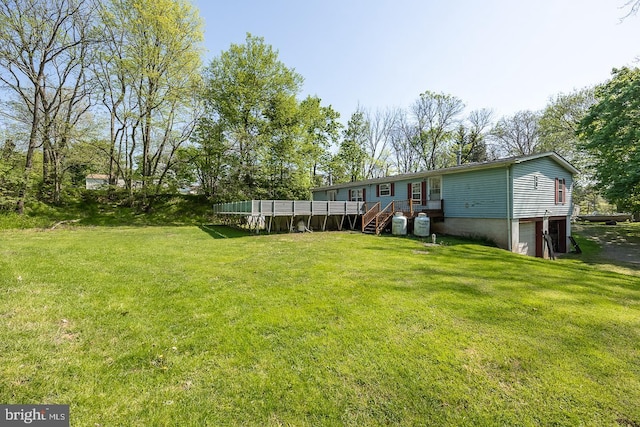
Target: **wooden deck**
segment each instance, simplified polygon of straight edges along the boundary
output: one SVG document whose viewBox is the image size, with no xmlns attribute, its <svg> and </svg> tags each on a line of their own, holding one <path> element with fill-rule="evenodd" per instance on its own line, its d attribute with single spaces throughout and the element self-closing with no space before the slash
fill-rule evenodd
<svg viewBox="0 0 640 427">
<path fill-rule="evenodd" d="M 401 212 L 411 220 L 419 213 L 424 211 L 433 221 L 444 220 L 443 206 L 444 200 L 430 201 L 425 205 L 419 205 L 410 200 L 394 201 L 382 208 L 379 202 L 372 204 L 363 202 L 341 201 L 257 200 L 245 201 L 217 204 L 213 206 L 214 213 L 228 223 L 243 225 L 256 232 L 263 230 L 269 232 L 273 230 L 280 231 L 284 230 L 293 231 L 297 228 L 301 231 L 315 229 L 325 231 L 328 226 L 340 230 L 347 224 L 352 231 L 360 218 L 361 231 L 379 234 L 389 222 L 395 212 Z"/>
<path fill-rule="evenodd" d="M 328 226 L 336 225 L 338 231 L 342 229 L 346 219 L 351 229 L 355 229 L 357 218 L 365 213 L 365 202 L 339 201 L 258 200 L 246 201 L 217 204 L 213 206 L 214 214 L 225 219 L 248 225 L 253 231 L 265 230 L 270 233 L 273 228 L 279 230 L 286 229 L 293 231 L 300 221 L 304 221 L 306 230 L 310 230 L 313 221 L 314 226 L 325 231 Z"/>
</svg>

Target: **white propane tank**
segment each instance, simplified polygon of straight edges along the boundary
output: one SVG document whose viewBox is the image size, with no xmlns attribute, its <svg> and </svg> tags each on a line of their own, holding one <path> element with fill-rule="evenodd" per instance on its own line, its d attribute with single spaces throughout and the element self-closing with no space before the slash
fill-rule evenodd
<svg viewBox="0 0 640 427">
<path fill-rule="evenodd" d="M 417 218 L 414 221 L 414 235 L 420 237 L 428 237 L 430 234 L 430 218 L 424 213 L 419 213 Z"/>
<path fill-rule="evenodd" d="M 396 212 L 392 220 L 392 235 L 407 235 L 407 219 L 402 212 Z"/>
</svg>

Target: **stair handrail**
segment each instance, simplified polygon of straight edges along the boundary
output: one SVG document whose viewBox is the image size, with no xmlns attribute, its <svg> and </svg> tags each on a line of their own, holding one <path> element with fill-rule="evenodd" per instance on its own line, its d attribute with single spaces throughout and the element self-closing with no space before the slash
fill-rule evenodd
<svg viewBox="0 0 640 427">
<path fill-rule="evenodd" d="M 376 234 L 380 234 L 382 230 L 387 224 L 389 220 L 393 215 L 395 211 L 395 201 L 391 201 L 388 205 L 377 214 L 375 219 L 376 221 Z"/>
<path fill-rule="evenodd" d="M 362 232 L 364 232 L 366 226 L 370 224 L 372 221 L 376 219 L 376 215 L 380 212 L 380 202 L 376 202 L 362 217 Z"/>
</svg>

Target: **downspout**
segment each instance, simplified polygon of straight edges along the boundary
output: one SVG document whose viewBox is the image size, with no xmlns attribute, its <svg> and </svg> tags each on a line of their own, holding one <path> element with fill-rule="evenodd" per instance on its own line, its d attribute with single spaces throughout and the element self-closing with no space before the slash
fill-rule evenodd
<svg viewBox="0 0 640 427">
<path fill-rule="evenodd" d="M 507 207 L 507 219 L 508 241 L 507 239 L 508 245 L 508 250 L 513 253 L 512 242 L 512 214 L 511 191 L 510 174 L 511 164 L 506 167 L 506 187 L 507 195 L 506 193 Z"/>
</svg>

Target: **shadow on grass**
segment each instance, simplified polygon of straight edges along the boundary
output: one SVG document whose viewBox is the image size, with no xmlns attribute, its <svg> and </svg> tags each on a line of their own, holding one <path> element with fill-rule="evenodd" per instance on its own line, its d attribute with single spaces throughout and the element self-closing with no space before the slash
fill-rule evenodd
<svg viewBox="0 0 640 427">
<path fill-rule="evenodd" d="M 582 254 L 569 254 L 563 257 L 580 260 L 587 264 L 610 270 L 611 267 L 621 269 L 625 273 L 636 276 L 640 276 L 640 224 L 634 223 L 626 223 L 615 226 L 605 226 L 598 224 L 575 224 L 574 229 L 574 236 L 582 250 Z"/>
<path fill-rule="evenodd" d="M 212 238 L 216 239 L 239 238 L 252 236 L 249 232 L 243 230 L 239 230 L 231 227 L 221 225 L 209 224 L 203 224 L 198 227 L 204 232 L 211 236 Z"/>
<path fill-rule="evenodd" d="M 67 223 L 71 223 L 75 226 L 97 226 L 102 227 L 139 226 L 192 226 L 206 223 L 212 219 L 212 212 L 208 205 L 189 199 L 176 197 L 168 200 L 164 203 L 159 202 L 147 209 L 126 206 L 115 203 L 102 203 L 77 201 L 58 206 L 35 202 L 29 204 L 24 215 L 0 212 L 0 229 L 20 229 L 37 228 L 46 229 L 56 226 L 63 226 Z"/>
<path fill-rule="evenodd" d="M 498 246 L 492 241 L 479 237 L 459 237 L 450 235 L 438 234 L 436 236 L 436 243 L 443 246 L 452 246 L 474 244 L 482 246 L 490 247 L 494 248 Z M 381 233 L 378 238 L 408 239 L 424 243 L 432 243 L 432 236 L 424 237 L 420 237 L 410 234 L 403 236 L 399 236 L 388 233 Z"/>
</svg>

